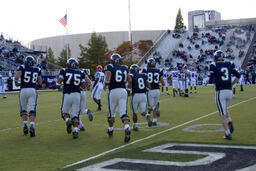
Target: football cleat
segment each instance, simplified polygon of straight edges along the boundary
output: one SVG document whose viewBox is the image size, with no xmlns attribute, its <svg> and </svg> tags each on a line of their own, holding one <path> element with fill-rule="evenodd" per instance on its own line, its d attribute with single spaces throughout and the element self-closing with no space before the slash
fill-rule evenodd
<svg viewBox="0 0 256 171">
<path fill-rule="evenodd" d="M 148 115 L 146 119 L 147 119 L 148 125 L 150 128 L 152 125 L 152 121 L 150 116 Z"/>
<path fill-rule="evenodd" d="M 138 129 L 139 131 L 138 126 L 133 126 L 133 130 L 136 131 L 138 131 Z"/>
<path fill-rule="evenodd" d="M 225 133 L 224 138 L 224 139 L 231 140 L 232 140 L 232 137 L 230 133 L 230 135 L 226 135 Z"/>
<path fill-rule="evenodd" d="M 234 131 L 234 127 L 232 121 L 228 122 L 228 125 L 231 133 L 235 132 Z"/>
<path fill-rule="evenodd" d="M 113 135 L 113 130 L 111 130 L 107 129 L 107 133 L 109 136 L 110 137 L 114 136 Z"/>
<path fill-rule="evenodd" d="M 87 113 L 88 115 L 89 121 L 92 121 L 93 120 L 93 116 L 91 110 L 88 109 Z"/>
<path fill-rule="evenodd" d="M 33 126 L 31 126 L 29 132 L 31 137 L 35 137 L 35 130 Z"/>
<path fill-rule="evenodd" d="M 28 133 L 28 128 L 26 124 L 25 123 L 23 129 L 24 135 L 27 135 Z"/>
<path fill-rule="evenodd" d="M 78 132 L 73 132 L 73 137 L 74 139 L 78 138 Z"/>
<path fill-rule="evenodd" d="M 126 129 L 125 130 L 125 135 L 124 142 L 129 142 L 130 140 L 130 135 L 131 133 L 129 128 L 128 128 Z"/>
<path fill-rule="evenodd" d="M 80 127 L 80 131 L 85 131 L 85 129 L 82 125 L 82 127 Z"/>
<path fill-rule="evenodd" d="M 70 133 L 71 135 L 72 129 L 72 122 L 69 118 L 68 122 L 66 122 L 66 127 L 67 125 L 66 130 L 69 135 Z"/>
</svg>

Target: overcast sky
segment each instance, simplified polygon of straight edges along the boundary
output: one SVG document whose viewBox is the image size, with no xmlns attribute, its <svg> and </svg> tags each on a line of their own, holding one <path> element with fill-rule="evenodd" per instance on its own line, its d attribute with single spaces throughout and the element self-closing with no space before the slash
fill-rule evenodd
<svg viewBox="0 0 256 171">
<path fill-rule="evenodd" d="M 0 20 L 0 32 L 11 37 L 15 40 L 21 41 L 25 44 L 36 39 L 66 34 L 66 29 L 58 22 L 65 14 L 67 9 L 68 21 L 68 30 L 69 34 L 85 33 L 89 33 L 93 31 L 99 32 L 114 31 L 121 31 L 128 30 L 128 0 L 6 0 L 1 1 Z M 179 0 L 130 0 L 131 6 L 131 20 L 132 30 L 150 30 L 173 29 L 175 24 L 175 19 L 177 14 L 178 8 L 181 8 L 185 24 L 187 25 L 187 16 L 188 11 L 197 10 L 215 10 L 221 13 L 222 19 L 255 18 L 256 0 Z"/>
</svg>

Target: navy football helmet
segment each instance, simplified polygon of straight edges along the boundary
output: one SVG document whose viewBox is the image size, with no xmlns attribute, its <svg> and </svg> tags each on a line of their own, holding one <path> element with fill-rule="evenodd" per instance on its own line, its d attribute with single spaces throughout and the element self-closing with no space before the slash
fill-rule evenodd
<svg viewBox="0 0 256 171">
<path fill-rule="evenodd" d="M 138 73 L 139 71 L 139 66 L 136 64 L 132 64 L 130 67 L 130 73 L 135 74 L 133 73 Z"/>
<path fill-rule="evenodd" d="M 73 69 L 78 69 L 79 65 L 78 61 L 74 58 L 71 58 L 67 60 L 67 67 Z"/>
<path fill-rule="evenodd" d="M 35 61 L 34 57 L 32 56 L 26 56 L 24 60 L 24 62 L 25 66 L 30 67 L 34 66 L 36 62 Z"/>
<path fill-rule="evenodd" d="M 113 53 L 115 54 L 112 54 L 110 58 L 110 62 L 111 64 L 120 65 L 122 64 L 122 60 L 120 59 L 122 59 L 120 55 L 117 53 Z"/>
<path fill-rule="evenodd" d="M 150 67 L 155 67 L 156 65 L 156 63 L 155 59 L 151 58 L 150 57 L 147 61 L 147 66 Z"/>
<path fill-rule="evenodd" d="M 215 61 L 220 60 L 224 60 L 225 56 L 224 52 L 220 50 L 219 50 L 215 52 L 214 55 L 214 59 Z"/>
</svg>

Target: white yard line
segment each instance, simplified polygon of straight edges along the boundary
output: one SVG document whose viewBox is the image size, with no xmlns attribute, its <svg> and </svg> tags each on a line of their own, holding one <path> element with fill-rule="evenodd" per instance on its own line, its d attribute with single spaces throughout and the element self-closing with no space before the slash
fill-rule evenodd
<svg viewBox="0 0 256 171">
<path fill-rule="evenodd" d="M 181 124 L 167 129 L 156 133 L 141 139 L 136 140 L 127 144 L 125 144 L 116 148 L 114 148 L 112 149 L 99 154 L 88 158 L 71 164 L 64 166 L 62 169 L 70 167 L 86 162 L 94 159 L 105 155 L 107 154 L 115 151 L 126 147 L 139 142 L 149 139 L 156 136 L 167 132 L 191 123 L 202 119 L 212 115 L 218 113 L 218 111 L 215 111 L 192 120 Z M 235 104 L 228 107 L 228 109 L 232 108 L 239 105 L 256 99 L 256 97 L 254 97 L 249 99 L 248 99 Z"/>
</svg>

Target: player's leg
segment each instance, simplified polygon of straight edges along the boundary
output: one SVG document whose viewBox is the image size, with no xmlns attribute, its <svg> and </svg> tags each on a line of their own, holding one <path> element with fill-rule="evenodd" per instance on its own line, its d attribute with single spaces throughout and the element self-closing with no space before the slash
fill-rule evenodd
<svg viewBox="0 0 256 171">
<path fill-rule="evenodd" d="M 30 136 L 33 137 L 35 136 L 35 125 L 36 113 L 37 99 L 38 95 L 35 89 L 33 88 L 29 88 L 29 92 L 28 103 L 29 121 L 30 119 Z"/>
<path fill-rule="evenodd" d="M 98 88 L 96 95 L 96 99 L 98 103 L 98 109 L 96 109 L 100 111 L 102 106 L 101 101 L 101 95 L 103 88 L 103 87 L 99 85 Z"/>
<path fill-rule="evenodd" d="M 189 96 L 188 91 L 188 81 L 186 79 L 184 82 L 185 96 L 186 97 L 188 97 Z"/>
<path fill-rule="evenodd" d="M 232 139 L 231 133 L 229 128 L 227 119 L 226 114 L 226 93 L 222 90 L 218 91 L 216 91 L 216 102 L 218 109 L 221 119 L 223 126 L 225 130 L 225 134 L 224 138 L 230 140 Z"/>
<path fill-rule="evenodd" d="M 140 101 L 139 105 L 140 111 L 142 116 L 145 116 L 148 123 L 148 126 L 151 127 L 152 125 L 152 120 L 150 116 L 147 112 L 147 99 L 146 94 L 142 93 L 144 94 L 141 93 L 139 97 L 139 101 Z"/>
<path fill-rule="evenodd" d="M 28 120 L 27 105 L 27 96 L 25 90 L 26 89 L 21 89 L 19 93 L 19 101 L 20 111 L 20 115 L 22 119 L 23 123 L 23 131 L 24 135 L 27 135 L 28 133 Z"/>
<path fill-rule="evenodd" d="M 121 119 L 124 125 L 125 135 L 124 141 L 127 142 L 131 141 L 130 140 L 130 131 L 129 120 L 130 122 L 127 109 L 127 105 L 128 95 L 126 90 L 124 89 L 119 89 L 119 102 L 118 100 L 119 114 Z"/>
<path fill-rule="evenodd" d="M 115 120 L 115 115 L 117 104 L 117 98 L 115 97 L 115 93 L 116 94 L 114 90 L 111 90 L 108 94 L 107 98 L 108 106 L 108 122 L 109 128 L 108 126 L 107 132 L 110 137 L 113 135 L 114 128 L 113 127 Z"/>
<path fill-rule="evenodd" d="M 132 96 L 130 100 L 130 106 L 133 116 L 133 129 L 134 131 L 138 131 L 138 123 L 137 125 L 138 118 L 137 114 L 138 108 L 137 94 L 136 94 L 132 95 Z"/>
<path fill-rule="evenodd" d="M 6 97 L 5 86 L 4 85 L 0 87 L 0 91 L 3 95 L 4 100 Z"/>
<path fill-rule="evenodd" d="M 71 134 L 72 130 L 72 121 L 70 117 L 69 111 L 72 105 L 72 99 L 70 94 L 64 94 L 62 100 L 61 110 L 62 116 L 66 124 L 66 130 L 68 134 Z"/>
<path fill-rule="evenodd" d="M 157 124 L 157 106 L 159 102 L 160 96 L 160 91 L 158 90 L 154 90 L 152 91 L 152 95 L 153 99 L 152 97 L 153 101 L 152 99 L 153 114 L 153 125 L 156 126 Z"/>
<path fill-rule="evenodd" d="M 81 96 L 80 93 L 71 93 L 72 102 L 72 106 L 71 117 L 73 125 L 73 138 L 78 138 L 78 131 L 79 121 L 80 105 Z"/>
<path fill-rule="evenodd" d="M 193 80 L 190 80 L 190 94 L 192 94 L 193 84 Z"/>
</svg>

